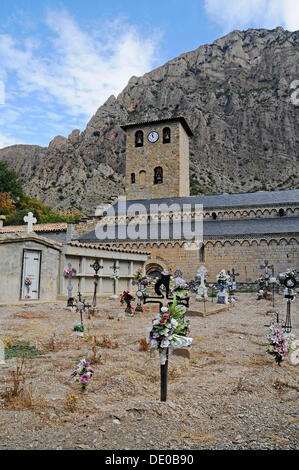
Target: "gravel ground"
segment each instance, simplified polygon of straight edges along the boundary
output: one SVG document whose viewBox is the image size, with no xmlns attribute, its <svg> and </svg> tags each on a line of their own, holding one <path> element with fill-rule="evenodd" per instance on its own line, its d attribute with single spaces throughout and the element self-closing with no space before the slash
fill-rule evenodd
<svg viewBox="0 0 299 470">
<path fill-rule="evenodd" d="M 0 307 L 1 338 L 27 340 L 45 353 L 43 357 L 26 360 L 24 394 L 8 400 L 4 392 L 12 386 L 11 373 L 16 367 L 16 358 L 7 360 L 5 366 L 0 366 L 2 399 L 0 403 L 0 449 L 39 449 L 174 450 L 206 449 L 213 450 L 269 449 L 298 450 L 298 366 L 292 365 L 288 359 L 279 367 L 265 349 L 266 324 L 271 322 L 271 302 L 265 300 L 257 301 L 256 294 L 238 294 L 238 302 L 226 311 L 205 317 L 190 316 L 193 342 L 189 357 L 172 353 L 169 360 L 168 402 L 160 402 L 160 370 L 158 354 L 140 350 L 140 340 L 146 337 L 151 318 L 148 310 L 133 317 L 119 317 L 123 310 L 118 301 L 99 299 L 99 312 L 90 319 L 85 318 L 86 332 L 84 339 L 74 338 L 71 334 L 72 326 L 79 320 L 78 314 L 64 308 L 64 303 Z M 87 393 L 82 395 L 70 376 L 80 358 L 91 358 L 94 351 L 97 355 L 92 365 L 96 372 Z M 298 307 L 294 301 L 292 307 L 293 332 L 298 339 Z M 285 319 L 286 301 L 282 296 L 277 296 L 276 303 Z M 95 335 L 97 343 L 96 350 L 92 351 Z M 70 409 L 70 399 L 74 406 Z"/>
</svg>

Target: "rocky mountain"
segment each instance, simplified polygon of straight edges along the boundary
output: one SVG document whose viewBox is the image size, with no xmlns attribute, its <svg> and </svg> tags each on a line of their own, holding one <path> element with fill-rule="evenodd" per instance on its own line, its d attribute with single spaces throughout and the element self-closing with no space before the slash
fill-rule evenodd
<svg viewBox="0 0 299 470">
<path fill-rule="evenodd" d="M 130 121 L 135 122 L 184 115 L 193 130 L 194 136 L 190 143 L 190 165 L 192 194 L 203 194 L 229 192 L 246 192 L 298 188 L 299 128 L 299 93 L 297 100 L 292 99 L 294 81 L 299 79 L 299 32 L 289 32 L 279 27 L 275 30 L 255 29 L 244 31 L 234 31 L 209 45 L 204 45 L 193 51 L 183 54 L 141 77 L 132 77 L 126 87 L 117 97 L 111 96 L 98 110 L 88 123 L 85 131 L 74 130 L 68 138 L 60 136 L 54 138 L 47 147 L 16 145 L 0 150 L 0 160 L 5 160 L 20 174 L 27 192 L 56 208 L 76 208 L 87 214 L 93 214 L 96 206 L 102 202 L 109 202 L 124 192 L 125 144 L 125 134 L 119 125 Z"/>
</svg>

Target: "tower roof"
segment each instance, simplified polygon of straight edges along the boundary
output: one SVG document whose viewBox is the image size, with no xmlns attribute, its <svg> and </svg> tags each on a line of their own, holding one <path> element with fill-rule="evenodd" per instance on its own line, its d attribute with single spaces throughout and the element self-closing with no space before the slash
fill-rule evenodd
<svg viewBox="0 0 299 470">
<path fill-rule="evenodd" d="M 173 122 L 178 121 L 180 122 L 189 136 L 193 136 L 194 135 L 190 127 L 185 118 L 181 116 L 182 117 L 174 117 L 155 120 L 147 121 L 142 121 L 133 123 L 129 122 L 125 124 L 120 125 L 121 128 L 125 130 L 128 128 L 135 127 L 140 127 L 141 125 L 158 124 Z"/>
</svg>

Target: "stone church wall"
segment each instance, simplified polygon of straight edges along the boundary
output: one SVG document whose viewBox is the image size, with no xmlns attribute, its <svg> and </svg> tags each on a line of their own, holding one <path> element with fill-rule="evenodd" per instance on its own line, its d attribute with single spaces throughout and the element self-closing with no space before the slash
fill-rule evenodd
<svg viewBox="0 0 299 470">
<path fill-rule="evenodd" d="M 278 237 L 249 239 L 209 240 L 204 241 L 204 253 L 200 250 L 184 250 L 182 242 L 167 242 L 123 244 L 117 244 L 117 246 L 145 249 L 151 253 L 146 265 L 148 271 L 155 270 L 160 267 L 173 273 L 177 267 L 183 271 L 185 280 L 190 280 L 194 278 L 199 267 L 204 264 L 208 271 L 209 275 L 207 279 L 208 283 L 216 281 L 216 276 L 221 269 L 230 270 L 233 268 L 241 275 L 237 278 L 240 283 L 253 283 L 262 273 L 260 266 L 267 260 L 274 265 L 275 272 L 275 276 L 280 272 L 284 271 L 288 268 L 299 268 L 298 264 L 299 256 L 299 243 L 294 237 L 288 236 L 287 237 L 279 236 Z"/>
</svg>

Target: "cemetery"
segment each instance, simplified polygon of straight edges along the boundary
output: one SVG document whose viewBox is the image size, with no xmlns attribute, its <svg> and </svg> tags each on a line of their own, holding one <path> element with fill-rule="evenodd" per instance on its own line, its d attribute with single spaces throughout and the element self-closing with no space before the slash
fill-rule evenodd
<svg viewBox="0 0 299 470">
<path fill-rule="evenodd" d="M 184 274 L 179 268 L 172 274 L 165 271 L 157 278 L 146 276 L 142 265 L 131 272 L 129 289 L 114 285 L 120 279 L 117 274 L 110 276 L 111 292 L 117 292 L 117 297 L 97 291 L 98 283 L 88 295 L 80 293 L 77 278 L 71 276 L 76 269 L 70 264 L 67 268 L 66 288 L 70 283 L 66 299 L 43 302 L 27 301 L 0 306 L 2 351 L 0 358 L 2 380 L 0 386 L 0 449 L 128 449 L 215 449 L 297 449 L 296 429 L 298 418 L 298 309 L 295 299 L 297 288 L 296 273 L 288 270 L 276 277 L 274 301 L 272 296 L 259 298 L 259 290 L 268 288 L 268 273 L 270 264 L 267 259 L 260 269 L 260 277 L 251 293 L 238 290 L 237 273 L 234 268 L 221 270 L 213 284 L 206 282 L 207 269 L 200 265 L 194 280 L 184 281 Z M 95 259 L 90 271 L 92 280 L 100 282 L 101 264 Z M 122 254 L 111 267 L 111 273 L 117 273 Z M 284 349 L 273 348 L 273 336 L 279 339 Z M 210 315 L 201 315 L 205 305 L 206 313 L 217 307 Z"/>
<path fill-rule="evenodd" d="M 189 139 L 193 134 L 185 118 L 176 118 L 121 126 L 127 133 L 126 201 L 120 199 L 105 210 L 99 209 L 91 220 L 75 224 L 38 224 L 33 212 L 24 215 L 24 225 L 0 227 L 0 449 L 151 450 L 244 450 L 297 449 L 298 402 L 299 324 L 297 295 L 298 291 L 298 190 L 200 196 L 189 196 Z M 167 141 L 144 142 L 140 137 L 143 131 L 151 135 L 153 127 L 162 134 L 167 129 Z M 179 225 L 197 227 L 194 239 L 177 232 Z M 165 168 L 161 167 L 160 157 L 151 145 L 164 152 Z M 200 205 L 201 225 L 196 225 L 196 205 Z M 139 186 L 135 179 L 136 160 L 140 167 Z M 148 212 L 151 203 L 159 205 L 157 213 Z M 147 178 L 144 167 L 155 176 Z"/>
</svg>

